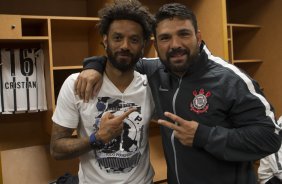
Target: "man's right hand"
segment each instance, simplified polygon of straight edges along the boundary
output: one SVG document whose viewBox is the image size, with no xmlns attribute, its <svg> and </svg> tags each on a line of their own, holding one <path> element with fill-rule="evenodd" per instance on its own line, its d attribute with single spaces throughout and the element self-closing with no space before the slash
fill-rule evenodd
<svg viewBox="0 0 282 184">
<path fill-rule="evenodd" d="M 88 102 L 90 98 L 92 98 L 97 95 L 102 85 L 102 76 L 99 72 L 92 69 L 86 69 L 81 72 L 75 82 L 75 92 L 83 101 L 87 103 Z"/>
</svg>

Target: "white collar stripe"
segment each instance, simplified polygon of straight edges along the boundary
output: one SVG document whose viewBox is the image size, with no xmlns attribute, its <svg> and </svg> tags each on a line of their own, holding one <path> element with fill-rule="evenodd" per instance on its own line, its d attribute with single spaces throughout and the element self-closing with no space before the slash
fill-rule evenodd
<svg viewBox="0 0 282 184">
<path fill-rule="evenodd" d="M 275 117 L 273 111 L 271 111 L 270 105 L 266 99 L 265 98 L 265 97 L 255 91 L 255 88 L 251 80 L 242 72 L 235 66 L 232 64 L 230 64 L 219 57 L 217 57 L 213 56 L 206 46 L 204 46 L 203 49 L 207 54 L 209 59 L 223 66 L 224 67 L 228 68 L 241 78 L 243 79 L 243 80 L 246 84 L 251 94 L 252 94 L 258 98 L 259 98 L 262 103 L 264 104 L 265 108 L 265 112 L 266 116 L 270 117 L 276 128 L 280 129 L 280 128 L 277 123 L 276 124 Z"/>
</svg>

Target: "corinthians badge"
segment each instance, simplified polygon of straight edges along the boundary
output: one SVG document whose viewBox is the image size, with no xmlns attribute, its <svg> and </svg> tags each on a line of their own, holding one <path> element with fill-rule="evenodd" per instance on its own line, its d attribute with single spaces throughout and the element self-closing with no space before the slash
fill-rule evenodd
<svg viewBox="0 0 282 184">
<path fill-rule="evenodd" d="M 195 89 L 193 92 L 194 97 L 195 96 L 193 100 L 190 105 L 192 111 L 198 114 L 203 113 L 207 111 L 209 107 L 209 104 L 207 102 L 207 98 L 211 95 L 211 91 L 210 93 L 209 91 L 205 93 L 204 89 L 200 89 L 198 93 Z"/>
</svg>

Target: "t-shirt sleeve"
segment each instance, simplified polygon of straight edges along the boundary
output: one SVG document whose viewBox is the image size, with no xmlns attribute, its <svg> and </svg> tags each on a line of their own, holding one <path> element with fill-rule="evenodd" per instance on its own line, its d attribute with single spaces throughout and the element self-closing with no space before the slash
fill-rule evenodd
<svg viewBox="0 0 282 184">
<path fill-rule="evenodd" d="M 71 128 L 77 128 L 79 120 L 79 114 L 77 106 L 77 103 L 79 99 L 75 94 L 74 89 L 74 84 L 76 79 L 78 75 L 78 72 L 77 74 L 73 74 L 68 77 L 63 84 L 60 91 L 59 95 L 57 99 L 56 108 L 52 117 L 53 122 L 64 127 Z"/>
</svg>

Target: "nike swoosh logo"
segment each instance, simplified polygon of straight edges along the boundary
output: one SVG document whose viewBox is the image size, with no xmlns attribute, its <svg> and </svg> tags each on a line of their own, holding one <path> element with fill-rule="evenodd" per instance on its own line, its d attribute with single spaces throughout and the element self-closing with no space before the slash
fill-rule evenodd
<svg viewBox="0 0 282 184">
<path fill-rule="evenodd" d="M 162 86 L 159 86 L 159 91 L 166 91 L 166 92 L 170 90 L 162 88 Z"/>
</svg>

